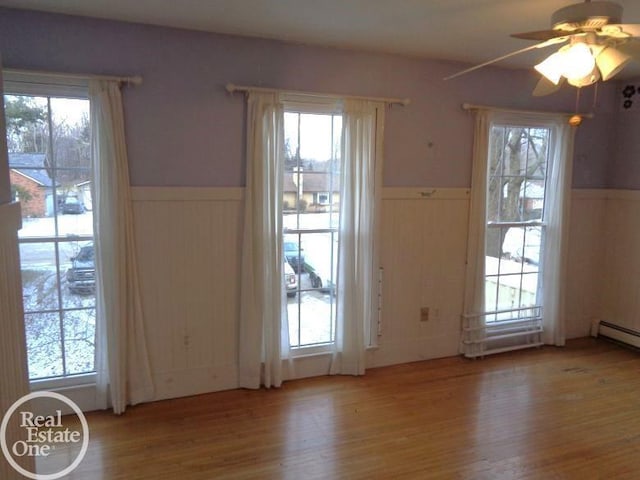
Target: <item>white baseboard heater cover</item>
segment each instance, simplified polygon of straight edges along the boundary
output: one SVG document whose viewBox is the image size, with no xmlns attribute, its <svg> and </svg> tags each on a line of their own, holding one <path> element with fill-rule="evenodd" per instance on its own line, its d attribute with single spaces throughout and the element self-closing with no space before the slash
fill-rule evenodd
<svg viewBox="0 0 640 480">
<path fill-rule="evenodd" d="M 462 330 L 461 353 L 468 358 L 476 358 L 498 353 L 534 347 L 543 346 L 542 337 L 543 328 L 542 323 L 542 306 L 534 306 L 515 309 L 481 313 L 482 314 L 462 314 Z"/>
<path fill-rule="evenodd" d="M 640 332 L 605 321 L 597 320 L 593 322 L 591 334 L 594 337 L 600 337 L 600 336 L 611 339 L 632 346 L 636 348 L 640 348 Z"/>
</svg>

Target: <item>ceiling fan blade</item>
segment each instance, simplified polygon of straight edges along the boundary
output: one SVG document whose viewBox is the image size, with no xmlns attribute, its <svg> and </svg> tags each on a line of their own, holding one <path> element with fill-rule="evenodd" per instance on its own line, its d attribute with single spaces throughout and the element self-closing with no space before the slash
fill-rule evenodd
<svg viewBox="0 0 640 480">
<path fill-rule="evenodd" d="M 532 93 L 532 95 L 537 97 L 546 96 L 554 93 L 558 91 L 561 87 L 564 82 L 564 78 L 561 78 L 557 85 L 550 81 L 545 77 L 543 75 L 536 85 Z"/>
<path fill-rule="evenodd" d="M 555 38 L 518 50 L 512 52 L 466 69 L 444 78 L 444 80 L 449 80 L 471 72 L 484 67 L 503 60 L 535 49 L 544 48 L 548 46 L 557 44 L 566 41 L 568 37 L 567 36 Z"/>
<path fill-rule="evenodd" d="M 618 45 L 617 44 L 615 48 L 625 54 L 631 56 L 634 61 L 640 62 L 640 39 L 636 40 L 635 39 Z"/>
<path fill-rule="evenodd" d="M 510 37 L 527 40 L 543 41 L 566 36 L 576 32 L 570 32 L 559 30 L 543 30 L 539 31 L 535 31 L 520 33 L 511 34 Z"/>
<path fill-rule="evenodd" d="M 614 37 L 640 37 L 640 24 L 610 24 L 602 27 L 601 32 L 606 35 Z"/>
</svg>

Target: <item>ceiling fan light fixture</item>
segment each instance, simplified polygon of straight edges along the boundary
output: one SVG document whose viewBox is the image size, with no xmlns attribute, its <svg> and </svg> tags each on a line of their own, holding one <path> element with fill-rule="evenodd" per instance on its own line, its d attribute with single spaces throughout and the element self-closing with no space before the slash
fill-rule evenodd
<svg viewBox="0 0 640 480">
<path fill-rule="evenodd" d="M 544 76 L 544 77 L 555 85 L 557 86 L 562 76 L 563 63 L 564 52 L 559 51 L 554 53 L 538 64 L 534 66 L 535 69 Z"/>
<path fill-rule="evenodd" d="M 600 72 L 603 81 L 606 81 L 613 77 L 622 70 L 631 59 L 631 57 L 612 47 L 606 47 L 596 56 L 595 61 Z"/>
<path fill-rule="evenodd" d="M 562 62 L 562 75 L 566 77 L 569 82 L 574 81 L 578 81 L 590 75 L 596 65 L 594 57 L 588 45 L 584 43 L 579 42 L 560 49 L 563 53 Z"/>
<path fill-rule="evenodd" d="M 597 67 L 594 67 L 590 73 L 581 78 L 568 78 L 567 82 L 571 85 L 579 88 L 588 86 L 593 84 L 597 82 L 600 78 L 600 72 Z"/>
</svg>

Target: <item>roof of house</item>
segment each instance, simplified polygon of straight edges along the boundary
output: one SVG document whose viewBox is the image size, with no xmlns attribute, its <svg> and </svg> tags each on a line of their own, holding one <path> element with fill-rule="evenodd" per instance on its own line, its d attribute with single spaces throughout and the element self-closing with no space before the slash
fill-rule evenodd
<svg viewBox="0 0 640 480">
<path fill-rule="evenodd" d="M 307 171 L 300 173 L 302 180 L 302 192 L 321 192 L 338 191 L 340 186 L 340 176 L 334 174 L 333 179 L 333 184 L 331 184 L 331 176 L 328 172 Z M 284 179 L 284 192 L 295 192 L 299 190 L 293 180 L 294 174 L 287 172 Z"/>
<path fill-rule="evenodd" d="M 8 156 L 9 165 L 10 169 L 14 170 L 23 175 L 31 179 L 39 185 L 45 187 L 52 187 L 53 183 L 45 166 L 46 155 L 43 153 L 9 153 Z"/>
</svg>

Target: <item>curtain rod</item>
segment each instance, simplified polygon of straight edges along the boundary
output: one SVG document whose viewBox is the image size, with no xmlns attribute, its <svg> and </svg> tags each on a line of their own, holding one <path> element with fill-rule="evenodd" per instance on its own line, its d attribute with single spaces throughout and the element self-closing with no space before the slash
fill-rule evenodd
<svg viewBox="0 0 640 480">
<path fill-rule="evenodd" d="M 577 115 L 581 117 L 590 119 L 594 117 L 594 113 L 584 113 L 556 112 L 534 111 L 502 108 L 500 107 L 494 107 L 467 103 L 463 103 L 461 107 L 465 110 L 490 110 L 508 113 L 516 113 L 538 115 L 561 115 L 570 117 Z"/>
<path fill-rule="evenodd" d="M 271 88 L 257 87 L 236 85 L 232 83 L 228 83 L 225 88 L 229 93 L 240 92 L 247 92 L 254 91 L 258 92 L 275 93 L 296 94 L 316 97 L 320 97 L 342 99 L 348 98 L 349 99 L 380 101 L 389 104 L 398 104 L 404 106 L 408 105 L 411 102 L 409 98 L 402 99 L 398 98 L 372 97 L 347 95 L 329 94 L 323 94 L 311 92 L 288 90 L 283 90 Z"/>
<path fill-rule="evenodd" d="M 56 78 L 70 78 L 82 80 L 88 80 L 92 79 L 101 80 L 117 81 L 129 85 L 140 85 L 144 82 L 141 76 L 117 76 L 103 75 L 87 74 L 73 73 L 55 72 L 32 70 L 4 68 L 4 72 L 27 76 L 30 75 L 46 76 Z"/>
</svg>

